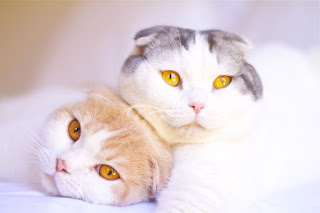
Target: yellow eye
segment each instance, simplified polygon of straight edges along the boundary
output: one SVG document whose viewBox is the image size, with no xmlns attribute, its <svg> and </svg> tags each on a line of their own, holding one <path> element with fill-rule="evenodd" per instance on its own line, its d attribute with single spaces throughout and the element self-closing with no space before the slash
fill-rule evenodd
<svg viewBox="0 0 320 213">
<path fill-rule="evenodd" d="M 69 124 L 69 128 L 68 129 L 69 135 L 72 140 L 77 141 L 80 137 L 81 133 L 81 129 L 79 121 L 75 119 L 76 120 L 74 120 Z"/>
<path fill-rule="evenodd" d="M 176 86 L 178 85 L 180 81 L 180 77 L 179 77 L 178 73 L 177 73 L 173 71 L 167 70 L 169 71 L 164 71 L 162 74 L 162 76 L 166 83 L 167 83 L 172 86 Z"/>
<path fill-rule="evenodd" d="M 223 88 L 229 85 L 231 81 L 231 78 L 228 76 L 222 75 L 218 77 L 214 80 L 214 87 L 218 89 Z"/>
<path fill-rule="evenodd" d="M 99 175 L 108 180 L 115 180 L 120 178 L 119 174 L 118 173 L 115 169 L 110 166 L 106 165 L 101 165 L 99 169 Z"/>
</svg>

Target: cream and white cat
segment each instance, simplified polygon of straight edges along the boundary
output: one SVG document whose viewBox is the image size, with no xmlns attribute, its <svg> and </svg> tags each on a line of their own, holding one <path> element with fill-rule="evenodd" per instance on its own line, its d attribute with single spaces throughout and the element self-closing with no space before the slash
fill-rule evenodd
<svg viewBox="0 0 320 213">
<path fill-rule="evenodd" d="M 165 186 L 170 176 L 173 161 L 170 149 L 154 132 L 146 122 L 119 97 L 107 89 L 100 88 L 91 91 L 85 99 L 61 107 L 53 112 L 42 127 L 36 145 L 28 144 L 33 146 L 36 163 L 30 166 L 26 160 L 22 165 L 24 159 L 18 156 L 12 158 L 1 156 L 4 160 L 0 180 L 14 181 L 10 176 L 12 170 L 14 175 L 23 179 L 25 175 L 40 176 L 40 181 L 46 192 L 53 195 L 80 199 L 92 203 L 122 206 L 150 200 Z M 27 140 L 21 139 L 10 152 L 18 154 L 19 146 L 26 146 Z M 24 150 L 22 154 L 27 156 L 31 150 Z M 24 172 L 24 168 L 29 169 Z"/>
<path fill-rule="evenodd" d="M 248 212 L 261 193 L 266 193 L 275 186 L 269 183 L 281 176 L 279 185 L 296 180 L 299 175 L 291 177 L 287 174 L 298 174 L 287 172 L 291 165 L 281 165 L 286 157 L 285 151 L 277 149 L 279 141 L 286 141 L 288 136 L 274 132 L 267 138 L 267 133 L 256 122 L 256 116 L 266 114 L 269 124 L 275 128 L 275 121 L 282 118 L 265 107 L 261 112 L 260 106 L 262 102 L 262 83 L 256 71 L 246 60 L 246 53 L 250 48 L 247 42 L 237 35 L 217 30 L 197 31 L 167 26 L 156 26 L 138 32 L 135 37 L 135 49 L 125 62 L 119 80 L 119 89 L 121 96 L 137 110 L 173 148 L 174 160 L 174 166 L 168 186 L 159 196 L 156 212 L 207 212 L 218 213 L 227 212 L 231 213 Z M 284 77 L 273 68 L 273 72 L 268 80 L 278 80 L 277 84 L 283 83 Z M 269 160 L 278 166 L 274 174 L 267 173 L 275 167 L 268 167 Z M 284 176 L 278 174 L 282 169 L 288 173 Z M 279 156 L 272 153 L 273 149 L 277 150 Z M 275 66 L 275 62 L 264 60 Z M 283 85 L 277 85 L 278 90 Z"/>
</svg>

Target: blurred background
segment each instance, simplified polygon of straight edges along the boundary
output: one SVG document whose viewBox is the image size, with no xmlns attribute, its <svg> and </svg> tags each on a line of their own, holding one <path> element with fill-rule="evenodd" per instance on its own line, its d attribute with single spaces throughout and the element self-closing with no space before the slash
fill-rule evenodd
<svg viewBox="0 0 320 213">
<path fill-rule="evenodd" d="M 138 30 L 155 25 L 176 25 L 181 27 L 197 29 L 206 29 L 215 28 L 235 32 L 245 37 L 255 46 L 270 42 L 280 42 L 289 44 L 306 51 L 320 46 L 320 1 L 177 1 L 130 1 L 0 1 L 0 97 L 12 96 L 41 88 L 65 85 L 70 86 L 89 86 L 105 84 L 115 88 L 117 83 L 117 77 L 123 62 L 133 47 L 133 37 Z"/>
</svg>

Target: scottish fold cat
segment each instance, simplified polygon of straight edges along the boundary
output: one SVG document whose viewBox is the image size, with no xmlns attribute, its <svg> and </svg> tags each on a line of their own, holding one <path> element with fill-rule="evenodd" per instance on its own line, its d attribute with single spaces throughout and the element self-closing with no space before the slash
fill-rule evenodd
<svg viewBox="0 0 320 213">
<path fill-rule="evenodd" d="M 227 212 L 231 213 L 250 212 L 251 207 L 257 204 L 258 198 L 278 187 L 285 187 L 289 183 L 297 183 L 301 178 L 306 170 L 298 174 L 291 158 L 287 158 L 286 153 L 288 143 L 279 150 L 279 142 L 290 141 L 286 130 L 281 133 L 269 131 L 281 126 L 284 113 L 271 111 L 277 103 L 281 103 L 281 99 L 266 94 L 270 105 L 263 105 L 263 88 L 261 79 L 255 69 L 247 60 L 247 53 L 251 46 L 238 35 L 218 30 L 211 30 L 199 31 L 168 26 L 157 26 L 139 31 L 135 37 L 135 47 L 132 53 L 125 61 L 119 79 L 119 90 L 122 97 L 129 103 L 151 124 L 161 137 L 172 146 L 174 158 L 174 166 L 168 186 L 160 194 L 155 212 L 207 212 L 218 213 Z M 272 57 L 261 55 L 268 67 L 273 66 L 270 70 L 264 69 L 269 73 L 263 73 L 269 89 L 271 84 L 280 91 L 283 86 L 285 66 L 282 67 L 282 73 L 277 70 L 276 57 L 275 51 Z M 310 158 L 314 153 L 303 159 L 306 165 L 316 158 Z M 304 120 L 313 119 L 306 113 Z M 299 146 L 290 146 L 297 152 Z M 302 133 L 306 138 L 313 138 Z"/>
<path fill-rule="evenodd" d="M 100 88 L 89 92 L 87 96 L 73 103 L 65 105 L 54 111 L 44 123 L 41 128 L 40 134 L 35 139 L 34 144 L 26 144 L 27 138 L 17 141 L 16 146 L 8 144 L 4 146 L 5 150 L 16 153 L 16 157 L 9 158 L 2 154 L 1 180 L 14 181 L 20 182 L 19 178 L 25 180 L 29 174 L 29 183 L 32 179 L 39 180 L 46 192 L 52 195 L 81 199 L 88 202 L 100 204 L 123 206 L 152 199 L 166 184 L 169 178 L 172 165 L 172 157 L 168 146 L 157 136 L 149 125 L 117 95 L 106 89 Z M 19 153 L 19 146 L 23 147 L 28 146 L 33 149 L 24 149 Z M 34 157 L 34 164 L 29 163 L 30 156 Z M 10 177 L 11 171 L 16 178 Z M 6 140 L 10 142 L 16 140 Z"/>
</svg>

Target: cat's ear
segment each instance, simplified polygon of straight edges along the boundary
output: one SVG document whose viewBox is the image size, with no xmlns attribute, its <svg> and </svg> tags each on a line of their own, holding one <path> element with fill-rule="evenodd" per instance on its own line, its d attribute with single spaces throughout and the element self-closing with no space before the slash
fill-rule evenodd
<svg viewBox="0 0 320 213">
<path fill-rule="evenodd" d="M 252 45 L 245 39 L 236 34 L 227 32 L 223 32 L 222 34 L 224 39 L 231 42 L 236 46 L 245 54 L 252 49 Z"/>
<path fill-rule="evenodd" d="M 233 39 L 231 40 L 234 46 L 236 46 L 240 51 L 243 56 L 245 56 L 253 47 L 249 42 L 249 41 L 235 34 L 233 34 L 233 35 L 237 36 L 232 38 L 239 38 L 237 39 Z"/>
<path fill-rule="evenodd" d="M 152 197 L 155 197 L 157 194 L 165 185 L 167 183 L 168 177 L 165 177 L 165 168 L 162 168 L 161 164 L 159 164 L 159 163 L 156 159 L 152 158 L 151 161 L 151 166 L 153 175 L 152 180 L 152 186 L 151 191 Z M 169 175 L 168 173 L 167 175 Z"/>
<path fill-rule="evenodd" d="M 181 45 L 182 46 L 186 49 L 188 49 L 190 41 L 195 40 L 195 36 L 196 32 L 193 30 L 182 28 L 171 26 L 155 26 L 150 28 L 149 28 L 139 31 L 135 36 L 135 49 L 132 55 L 139 55 L 143 53 L 144 53 L 145 47 L 152 43 L 152 42 L 158 40 L 157 45 L 161 44 L 168 44 L 172 43 L 173 46 Z"/>
<path fill-rule="evenodd" d="M 131 55 L 139 55 L 143 54 L 144 51 L 146 46 L 152 42 L 159 34 L 163 33 L 167 33 L 171 31 L 172 31 L 172 27 L 168 26 L 155 26 L 153 27 L 147 28 L 142 30 L 137 33 L 136 34 L 134 38 L 135 43 L 135 47 Z"/>
<path fill-rule="evenodd" d="M 153 157 L 151 160 L 151 166 L 153 175 L 152 180 L 152 184 L 151 193 L 153 196 L 157 196 L 156 195 L 160 190 L 162 188 L 161 173 L 159 166 L 157 162 Z"/>
<path fill-rule="evenodd" d="M 151 190 L 151 194 L 155 197 L 160 190 L 164 188 L 169 180 L 171 172 L 173 161 L 172 156 L 170 152 L 166 150 L 162 151 L 164 152 L 158 154 L 163 154 L 161 155 L 152 156 L 150 162 L 153 174 L 152 180 L 153 182 Z"/>
<path fill-rule="evenodd" d="M 252 46 L 247 40 L 240 36 L 236 34 L 220 30 L 206 30 L 208 31 L 203 31 L 201 32 L 208 36 L 207 37 L 207 38 L 210 48 L 211 51 L 215 48 L 217 43 L 219 43 L 219 41 L 223 40 L 227 42 L 237 48 L 243 56 L 247 54 L 252 48 Z"/>
<path fill-rule="evenodd" d="M 136 34 L 134 38 L 136 46 L 144 46 L 148 44 L 153 41 L 157 34 L 162 33 L 168 33 L 174 29 L 174 27 L 168 26 L 155 26 L 153 27 L 147 28 L 140 31 Z"/>
</svg>

